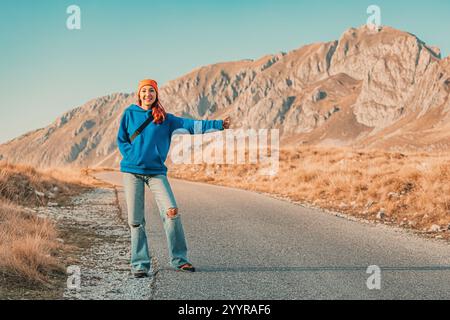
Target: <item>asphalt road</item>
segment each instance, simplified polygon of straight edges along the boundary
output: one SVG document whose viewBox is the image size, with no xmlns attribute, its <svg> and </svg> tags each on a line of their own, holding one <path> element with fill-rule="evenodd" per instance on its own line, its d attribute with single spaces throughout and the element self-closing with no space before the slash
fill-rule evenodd
<svg viewBox="0 0 450 320">
<path fill-rule="evenodd" d="M 293 204 L 256 193 L 226 187 L 169 179 L 178 204 L 189 248 L 189 258 L 197 269 L 197 273 L 182 273 L 173 271 L 169 266 L 166 240 L 160 217 L 150 191 L 146 190 L 146 211 L 149 242 L 156 275 L 152 281 L 153 291 L 151 299 L 387 299 L 450 299 L 450 244 L 421 238 L 406 232 L 383 226 L 377 226 L 351 221 L 320 211 Z M 126 214 L 126 205 L 122 187 L 122 177 L 120 172 L 106 172 L 96 174 L 97 178 L 119 185 L 119 198 L 122 209 Z M 380 267 L 380 289 L 368 289 L 367 282 L 377 286 L 376 273 L 366 273 L 371 264 Z"/>
</svg>

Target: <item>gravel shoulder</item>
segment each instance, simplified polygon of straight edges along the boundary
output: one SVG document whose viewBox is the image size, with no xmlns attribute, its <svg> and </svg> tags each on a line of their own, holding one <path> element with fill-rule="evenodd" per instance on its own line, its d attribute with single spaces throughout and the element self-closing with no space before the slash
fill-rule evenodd
<svg viewBox="0 0 450 320">
<path fill-rule="evenodd" d="M 152 289 L 153 277 L 142 279 L 136 279 L 132 277 L 129 266 L 130 248 L 130 236 L 127 223 L 122 218 L 117 202 L 116 191 L 112 188 L 97 188 L 80 195 L 74 198 L 71 206 L 61 207 L 51 207 L 35 208 L 40 217 L 54 220 L 61 232 L 63 241 L 71 247 L 68 259 L 70 263 L 67 270 L 67 281 L 62 299 L 79 300 L 98 300 L 102 299 L 113 300 L 135 300 L 150 299 L 152 295 Z"/>
</svg>

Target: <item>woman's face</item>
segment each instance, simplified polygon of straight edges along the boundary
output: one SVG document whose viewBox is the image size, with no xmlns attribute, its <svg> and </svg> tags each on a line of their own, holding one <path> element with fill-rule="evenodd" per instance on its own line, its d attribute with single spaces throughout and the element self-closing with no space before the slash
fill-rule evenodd
<svg viewBox="0 0 450 320">
<path fill-rule="evenodd" d="M 139 97 L 141 101 L 142 106 L 150 108 L 155 101 L 156 101 L 157 95 L 155 89 L 151 86 L 147 85 L 147 86 L 142 87 L 141 91 L 140 89 Z"/>
</svg>

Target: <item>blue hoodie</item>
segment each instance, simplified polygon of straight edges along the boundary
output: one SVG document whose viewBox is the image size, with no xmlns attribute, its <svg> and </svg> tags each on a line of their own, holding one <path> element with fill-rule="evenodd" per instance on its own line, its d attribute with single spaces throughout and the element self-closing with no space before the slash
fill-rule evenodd
<svg viewBox="0 0 450 320">
<path fill-rule="evenodd" d="M 167 175 L 167 168 L 164 163 L 170 147 L 172 134 L 176 131 L 181 133 L 200 134 L 220 130 L 224 130 L 223 125 L 223 120 L 195 120 L 178 117 L 172 114 L 168 113 L 164 122 L 160 124 L 155 124 L 152 120 L 147 126 L 131 143 L 130 138 L 133 134 L 148 117 L 153 118 L 151 110 L 145 110 L 137 105 L 131 104 L 123 113 L 117 138 L 117 143 L 123 158 L 120 164 L 120 168 L 122 172 L 151 175 L 162 174 Z"/>
</svg>

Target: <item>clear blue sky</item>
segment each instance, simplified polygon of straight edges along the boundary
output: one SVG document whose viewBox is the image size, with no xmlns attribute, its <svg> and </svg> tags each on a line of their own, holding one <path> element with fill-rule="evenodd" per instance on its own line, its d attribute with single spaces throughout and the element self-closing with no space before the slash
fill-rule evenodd
<svg viewBox="0 0 450 320">
<path fill-rule="evenodd" d="M 134 90 L 139 79 L 149 77 L 157 79 L 161 84 L 178 77 L 199 66 L 224 61 L 258 58 L 266 54 L 292 50 L 308 43 L 338 39 L 341 33 L 351 26 L 356 27 L 365 24 L 367 19 L 366 8 L 373 3 L 381 7 L 382 24 L 411 32 L 429 44 L 439 46 L 446 57 L 450 52 L 450 0 L 413 1 L 397 0 L 326 0 L 322 1 L 282 0 L 219 0 L 215 1 L 197 0 L 166 0 L 162 1 L 140 0 L 2 0 L 0 4 L 0 129 L 0 143 L 31 130 L 47 126 L 57 117 L 66 111 L 83 104 L 90 99 L 115 92 L 130 92 Z M 81 30 L 70 30 L 66 29 L 67 7 L 76 3 L 81 9 Z"/>
</svg>

